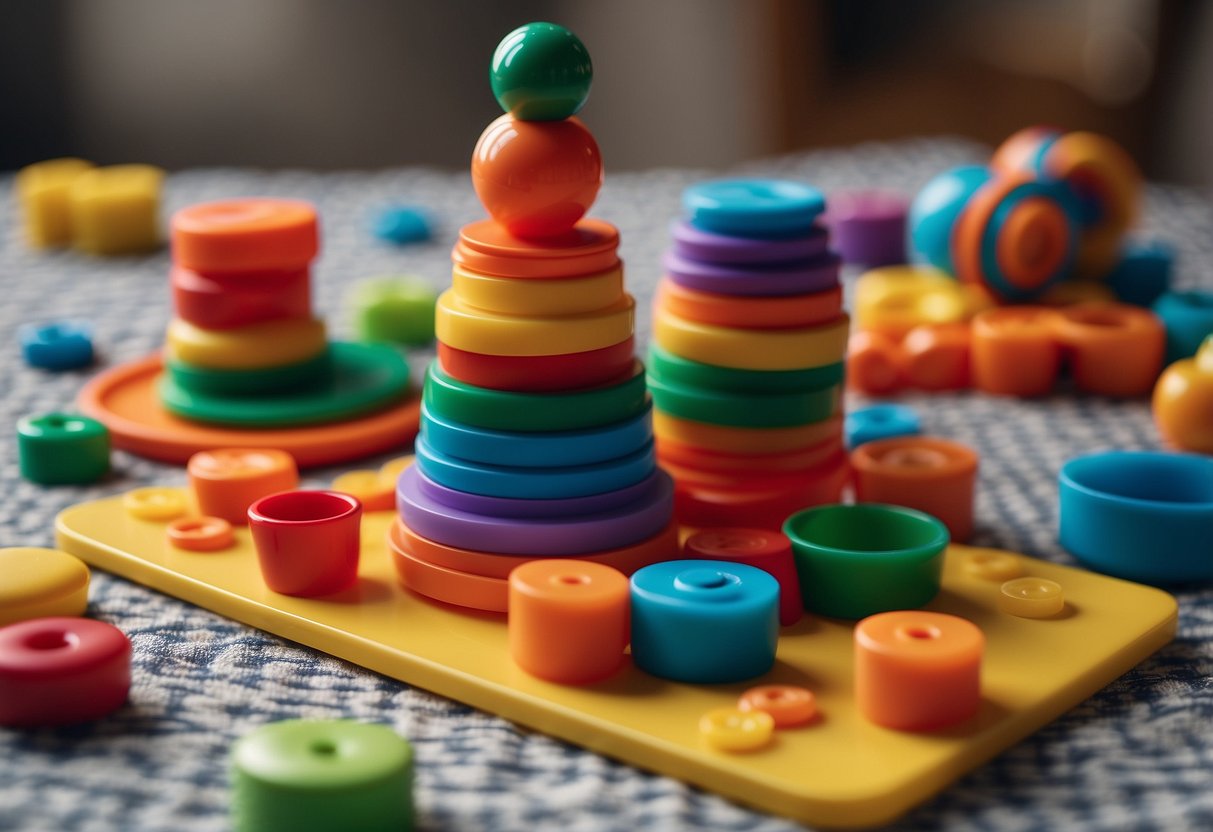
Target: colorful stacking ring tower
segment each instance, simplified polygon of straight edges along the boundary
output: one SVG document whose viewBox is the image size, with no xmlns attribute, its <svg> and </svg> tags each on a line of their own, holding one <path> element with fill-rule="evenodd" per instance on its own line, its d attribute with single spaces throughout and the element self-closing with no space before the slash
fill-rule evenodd
<svg viewBox="0 0 1213 832">
<path fill-rule="evenodd" d="M 664 257 L 665 275 L 658 286 L 648 373 L 660 462 L 677 480 L 676 514 L 682 524 L 697 526 L 758 526 L 775 529 L 798 508 L 838 500 L 847 476 L 840 412 L 849 319 L 842 310 L 839 256 L 829 251 L 827 230 L 817 221 L 826 204 L 820 191 L 798 182 L 747 180 L 706 181 L 687 190 L 683 198 L 685 217 L 673 226 L 673 246 Z"/>
<path fill-rule="evenodd" d="M 306 202 L 277 199 L 240 199 L 194 205 L 177 212 L 171 223 L 173 265 L 170 280 L 175 315 L 166 334 L 165 371 L 158 388 L 164 408 L 182 419 L 239 428 L 272 429 L 340 422 L 395 405 L 407 395 L 409 375 L 406 360 L 388 346 L 328 342 L 324 321 L 311 315 L 310 264 L 319 251 L 319 230 L 315 209 Z"/>
<path fill-rule="evenodd" d="M 475 189 L 491 218 L 464 226 L 453 252 L 452 287 L 439 298 L 436 313 L 438 356 L 427 371 L 415 464 L 400 476 L 397 495 L 399 517 L 388 538 L 402 582 L 416 592 L 462 606 L 504 611 L 508 588 L 505 580 L 513 566 L 538 557 L 584 557 L 630 572 L 649 563 L 678 556 L 671 478 L 657 468 L 643 366 L 634 358 L 634 300 L 624 289 L 616 228 L 601 220 L 583 219 L 602 183 L 602 162 L 594 137 L 575 116 L 588 94 L 592 73 L 588 52 L 571 32 L 550 23 L 532 23 L 509 33 L 495 52 L 491 73 L 493 91 L 507 113 L 486 127 L 474 151 L 471 170 Z"/>
</svg>

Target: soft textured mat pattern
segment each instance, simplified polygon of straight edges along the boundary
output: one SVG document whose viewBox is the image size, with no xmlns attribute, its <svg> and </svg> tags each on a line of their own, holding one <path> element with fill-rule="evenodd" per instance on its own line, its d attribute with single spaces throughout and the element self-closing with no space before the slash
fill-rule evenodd
<svg viewBox="0 0 1213 832">
<path fill-rule="evenodd" d="M 114 623 L 132 636 L 136 652 L 131 704 L 96 725 L 24 734 L 0 729 L 0 830 L 220 830 L 227 828 L 226 752 L 233 739 L 266 722 L 295 717 L 343 717 L 387 723 L 412 740 L 417 752 L 419 823 L 426 830 L 651 829 L 789 830 L 800 827 L 577 749 L 262 633 L 99 572 L 94 577 L 89 614 Z M 1177 640 L 1099 695 L 949 789 L 893 827 L 899 830 L 1212 829 L 1213 811 L 1213 587 L 1177 591 L 1181 607 Z M 466 175 L 415 170 L 326 174 L 209 170 L 172 174 L 167 183 L 168 208 L 239 194 L 311 198 L 322 212 L 323 251 L 314 271 L 316 304 L 338 337 L 351 333 L 341 299 L 354 281 L 381 274 L 414 273 L 442 287 L 449 283 L 449 250 L 461 223 L 482 216 Z M 1058 396 L 1024 403 L 966 394 L 908 398 L 922 409 L 928 431 L 974 444 L 982 454 L 977 544 L 996 545 L 1070 563 L 1056 543 L 1056 471 L 1068 456 L 1087 450 L 1157 446 L 1147 403 Z M 0 202 L 0 372 L 0 421 L 9 431 L 21 415 L 69 406 L 88 373 L 46 374 L 22 366 L 14 331 L 21 322 L 76 316 L 94 321 L 103 366 L 134 358 L 158 348 L 168 316 L 168 254 L 107 260 L 29 252 L 21 242 L 12 198 Z M 749 164 L 746 173 L 802 178 L 826 189 L 877 185 L 911 192 L 946 166 L 982 160 L 987 149 L 953 141 L 919 141 L 788 157 Z M 641 174 L 610 174 L 594 213 L 621 227 L 628 285 L 639 301 L 638 331 L 647 336 L 648 305 L 682 187 L 706 174 L 700 171 L 663 170 Z M 12 437 L 0 444 L 0 545 L 52 545 L 52 517 L 65 505 L 151 483 L 181 483 L 183 471 L 116 453 L 113 476 L 94 487 L 44 489 L 19 480 Z M 1213 210 L 1202 194 L 1177 188 L 1152 187 L 1146 197 L 1144 230 L 1170 240 L 1180 250 L 1179 285 L 1213 287 Z M 376 241 L 367 228 L 375 210 L 394 201 L 427 206 L 441 229 L 434 243 L 399 250 Z M 335 471 L 312 471 L 307 479 L 324 484 Z M 0 188 L 11 193 L 11 178 L 0 177 Z"/>
</svg>

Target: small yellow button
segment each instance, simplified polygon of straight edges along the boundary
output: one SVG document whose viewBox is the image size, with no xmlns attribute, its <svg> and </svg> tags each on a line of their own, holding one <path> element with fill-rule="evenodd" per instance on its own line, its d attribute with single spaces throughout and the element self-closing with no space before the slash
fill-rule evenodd
<svg viewBox="0 0 1213 832">
<path fill-rule="evenodd" d="M 378 470 L 365 469 L 346 472 L 336 477 L 332 482 L 331 490 L 353 495 L 363 504 L 364 511 L 372 511 L 389 510 L 395 507 L 395 481 L 384 478 Z"/>
<path fill-rule="evenodd" d="M 744 712 L 735 708 L 721 708 L 707 712 L 700 718 L 699 729 L 703 740 L 711 747 L 717 750 L 732 752 L 744 752 L 756 750 L 766 745 L 770 742 L 774 729 L 774 720 L 771 715 L 762 711 Z"/>
<path fill-rule="evenodd" d="M 188 507 L 185 493 L 179 489 L 163 487 L 146 487 L 130 491 L 123 495 L 123 507 L 133 517 L 144 520 L 169 521 L 186 514 Z"/>
<path fill-rule="evenodd" d="M 953 549 L 961 551 L 963 571 L 969 576 L 993 582 L 1005 582 L 1023 576 L 1024 570 L 1021 558 L 1014 553 L 998 549 L 975 547 L 964 547 L 953 545 Z"/>
<path fill-rule="evenodd" d="M 1002 583 L 998 605 L 1002 612 L 1025 618 L 1048 618 L 1060 613 L 1065 605 L 1064 593 L 1061 585 L 1051 580 L 1034 577 L 1022 577 Z"/>
<path fill-rule="evenodd" d="M 0 548 L 0 626 L 31 619 L 53 616 L 81 616 L 87 605 L 89 570 L 83 562 L 71 555 L 55 549 L 27 547 Z"/>
</svg>

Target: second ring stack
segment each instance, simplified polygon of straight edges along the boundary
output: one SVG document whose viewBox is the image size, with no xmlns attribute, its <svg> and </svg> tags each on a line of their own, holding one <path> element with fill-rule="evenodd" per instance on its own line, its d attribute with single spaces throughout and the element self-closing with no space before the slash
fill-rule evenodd
<svg viewBox="0 0 1213 832">
<path fill-rule="evenodd" d="M 828 233 L 818 220 L 826 204 L 818 190 L 796 182 L 741 179 L 704 182 L 688 189 L 683 196 L 684 218 L 675 225 L 655 303 L 648 375 L 660 461 L 677 481 L 676 513 L 681 523 L 694 526 L 735 525 L 779 529 L 786 517 L 803 507 L 838 501 L 848 473 L 842 438 L 841 397 L 849 319 L 842 309 L 839 257 L 828 249 Z"/>
</svg>

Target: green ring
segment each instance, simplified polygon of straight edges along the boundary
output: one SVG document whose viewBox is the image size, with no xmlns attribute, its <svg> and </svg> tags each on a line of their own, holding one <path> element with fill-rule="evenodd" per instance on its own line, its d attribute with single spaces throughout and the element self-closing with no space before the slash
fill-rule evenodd
<svg viewBox="0 0 1213 832">
<path fill-rule="evenodd" d="M 880 612 L 919 608 L 930 602 L 939 593 L 945 551 L 950 540 L 946 526 L 934 516 L 912 509 L 872 503 L 849 505 L 829 505 L 806 509 L 790 516 L 783 525 L 783 532 L 791 541 L 806 610 L 825 616 L 857 620 Z"/>
<path fill-rule="evenodd" d="M 837 412 L 840 395 L 840 386 L 790 393 L 745 393 L 725 392 L 667 381 L 654 367 L 648 371 L 648 383 L 656 408 L 675 417 L 724 426 L 751 428 L 780 428 L 801 426 L 828 419 Z"/>
<path fill-rule="evenodd" d="M 105 425 L 94 419 L 73 413 L 51 412 L 22 418 L 17 422 L 18 463 L 21 476 L 29 481 L 45 485 L 82 484 L 96 482 L 106 475 L 110 468 L 110 434 Z"/>
<path fill-rule="evenodd" d="M 487 429 L 526 432 L 562 431 L 592 428 L 628 419 L 643 412 L 648 402 L 644 372 L 639 372 L 620 384 L 561 393 L 528 393 L 498 390 L 474 386 L 447 375 L 436 360 L 429 365 L 422 400 L 432 411 L 453 421 Z"/>
<path fill-rule="evenodd" d="M 405 358 L 391 346 L 333 342 L 329 350 L 333 366 L 331 375 L 312 387 L 262 396 L 238 396 L 197 393 L 181 388 L 170 375 L 162 375 L 158 385 L 162 403 L 170 412 L 189 420 L 228 426 L 267 429 L 329 423 L 347 420 L 384 408 L 405 398 L 408 390 L 409 370 Z"/>
<path fill-rule="evenodd" d="M 303 388 L 332 373 L 332 360 L 328 349 L 317 356 L 299 363 L 265 369 L 226 371 L 207 368 L 173 360 L 165 360 L 166 372 L 176 386 L 187 393 L 205 396 L 254 396 L 265 393 L 275 393 Z"/>
<path fill-rule="evenodd" d="M 841 384 L 844 378 L 845 363 L 841 362 L 802 370 L 769 371 L 728 368 L 694 361 L 667 351 L 654 343 L 650 345 L 648 356 L 650 368 L 667 381 L 693 387 L 740 393 L 793 393 L 819 389 Z"/>
<path fill-rule="evenodd" d="M 412 830 L 414 817 L 413 797 L 414 757 L 411 745 L 387 726 L 344 720 L 286 720 L 265 725 L 235 742 L 230 757 L 232 788 L 231 821 L 236 832 L 308 832 L 338 829 Z"/>
</svg>

